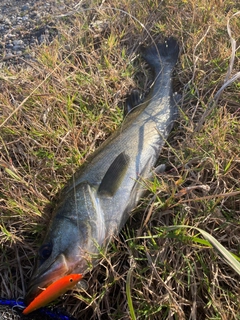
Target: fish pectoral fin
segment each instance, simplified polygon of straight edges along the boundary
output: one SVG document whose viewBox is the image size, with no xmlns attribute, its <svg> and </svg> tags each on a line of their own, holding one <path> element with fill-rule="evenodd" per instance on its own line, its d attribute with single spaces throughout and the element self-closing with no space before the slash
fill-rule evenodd
<svg viewBox="0 0 240 320">
<path fill-rule="evenodd" d="M 128 166 L 129 166 L 130 158 L 124 151 L 117 156 L 108 169 L 102 180 L 100 185 L 98 189 L 98 194 L 104 196 L 113 197 L 116 192 L 121 184 L 122 181 L 126 173 Z"/>
</svg>

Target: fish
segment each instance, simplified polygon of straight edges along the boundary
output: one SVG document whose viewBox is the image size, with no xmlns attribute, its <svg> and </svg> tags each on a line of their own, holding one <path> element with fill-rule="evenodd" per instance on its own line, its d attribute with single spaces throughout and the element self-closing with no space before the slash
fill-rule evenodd
<svg viewBox="0 0 240 320">
<path fill-rule="evenodd" d="M 141 47 L 141 55 L 152 70 L 155 80 L 146 98 L 136 97 L 136 89 L 132 98 L 127 99 L 131 109 L 127 114 L 121 126 L 95 151 L 75 173 L 64 188 L 50 222 L 43 244 L 39 250 L 34 269 L 25 298 L 28 303 L 38 295 L 41 287 L 46 287 L 65 275 L 76 273 L 80 273 L 84 275 L 97 264 L 100 248 L 106 248 L 112 237 L 118 234 L 126 222 L 132 209 L 136 206 L 146 190 L 143 185 L 144 179 L 150 178 L 160 154 L 161 150 L 167 139 L 177 117 L 178 111 L 177 103 L 174 98 L 172 86 L 172 73 L 178 59 L 179 47 L 177 40 L 171 37 L 157 44 L 146 47 Z"/>
<path fill-rule="evenodd" d="M 63 294 L 67 291 L 73 288 L 82 278 L 82 274 L 71 274 L 59 279 L 51 284 L 45 289 L 40 289 L 43 290 L 39 295 L 37 295 L 35 299 L 31 301 L 31 303 L 24 309 L 22 313 L 26 315 L 40 308 L 45 306 Z"/>
</svg>

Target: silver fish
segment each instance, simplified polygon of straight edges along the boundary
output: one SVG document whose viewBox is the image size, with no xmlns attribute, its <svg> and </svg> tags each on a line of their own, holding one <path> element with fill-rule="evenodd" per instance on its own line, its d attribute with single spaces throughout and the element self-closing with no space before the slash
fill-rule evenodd
<svg viewBox="0 0 240 320">
<path fill-rule="evenodd" d="M 142 49 L 142 56 L 153 70 L 155 75 L 155 81 L 147 98 L 137 106 L 133 106 L 132 110 L 126 117 L 121 127 L 99 147 L 80 169 L 76 172 L 63 191 L 60 202 L 55 211 L 42 247 L 39 251 L 36 267 L 30 282 L 25 301 L 29 302 L 41 292 L 40 288 L 45 287 L 67 274 L 76 273 L 85 274 L 97 259 L 100 247 L 106 246 L 112 235 L 118 233 L 126 221 L 130 212 L 137 204 L 144 191 L 141 180 L 149 177 L 173 125 L 177 112 L 176 104 L 173 97 L 171 76 L 179 54 L 179 48 L 175 39 L 169 38 L 163 43 Z"/>
</svg>

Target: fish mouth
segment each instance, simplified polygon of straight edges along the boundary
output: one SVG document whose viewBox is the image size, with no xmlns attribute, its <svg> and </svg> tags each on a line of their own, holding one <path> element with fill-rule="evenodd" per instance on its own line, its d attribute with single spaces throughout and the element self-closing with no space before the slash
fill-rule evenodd
<svg viewBox="0 0 240 320">
<path fill-rule="evenodd" d="M 42 268 L 37 269 L 37 272 L 34 273 L 32 277 L 24 300 L 25 300 L 26 305 L 27 305 L 37 296 L 41 293 L 43 289 L 47 287 L 54 282 L 59 279 L 66 275 L 70 274 L 71 272 L 70 268 L 68 266 L 66 258 L 64 254 L 60 254 L 50 265 L 46 266 L 45 265 L 43 270 L 41 270 Z"/>
</svg>

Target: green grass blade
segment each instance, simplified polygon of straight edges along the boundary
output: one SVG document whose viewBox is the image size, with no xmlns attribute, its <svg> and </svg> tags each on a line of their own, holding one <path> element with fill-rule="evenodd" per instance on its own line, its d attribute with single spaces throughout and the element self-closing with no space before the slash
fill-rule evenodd
<svg viewBox="0 0 240 320">
<path fill-rule="evenodd" d="M 127 300 L 129 308 L 129 310 L 131 317 L 132 320 L 136 320 L 136 316 L 134 310 L 132 299 L 131 292 L 131 277 L 133 269 L 132 267 L 131 267 L 128 272 L 127 274 L 126 285 L 126 292 Z"/>
<path fill-rule="evenodd" d="M 201 233 L 204 238 L 210 243 L 212 247 L 218 251 L 228 265 L 231 267 L 240 275 L 240 262 L 226 249 L 211 235 L 205 231 L 199 228 L 190 226 L 181 225 L 178 225 L 174 226 L 170 226 L 166 228 L 168 231 L 172 231 L 177 229 L 180 228 L 192 228 L 196 230 Z"/>
</svg>

